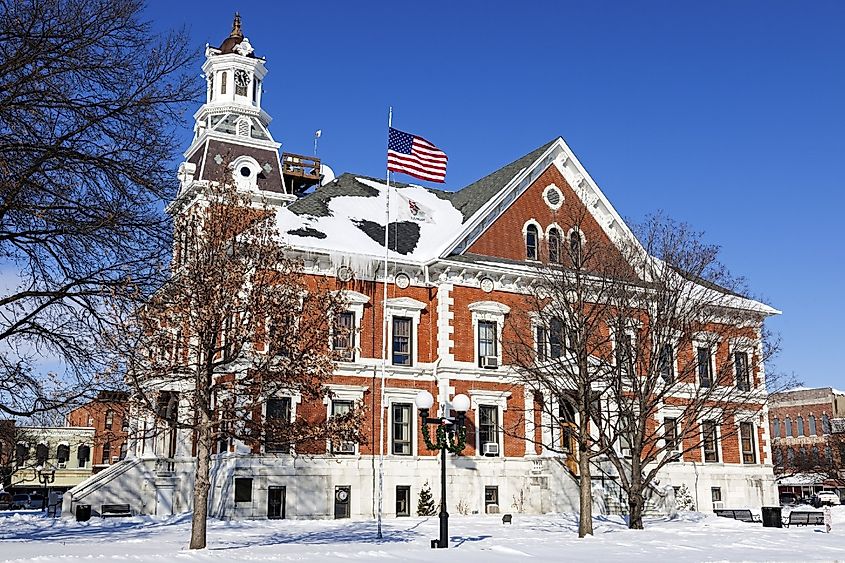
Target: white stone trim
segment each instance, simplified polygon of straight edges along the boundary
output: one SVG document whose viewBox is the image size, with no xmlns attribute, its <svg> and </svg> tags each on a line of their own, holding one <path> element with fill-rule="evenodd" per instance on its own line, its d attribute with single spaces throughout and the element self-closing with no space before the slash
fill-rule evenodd
<svg viewBox="0 0 845 563">
<path fill-rule="evenodd" d="M 453 305 L 454 307 L 454 299 L 452 296 L 454 285 L 450 283 L 440 283 L 437 287 L 437 356 L 444 361 L 449 363 L 454 362 L 454 341 L 453 336 L 455 329 L 453 324 L 454 318 Z"/>
<path fill-rule="evenodd" d="M 479 367 L 480 357 L 479 352 L 480 344 L 478 338 L 479 322 L 484 321 L 496 323 L 496 355 L 499 367 L 502 367 L 503 350 L 502 352 L 503 344 L 502 334 L 504 326 L 505 317 L 510 311 L 510 307 L 504 304 L 493 301 L 480 301 L 469 304 L 468 308 L 471 312 L 474 347 L 474 365 Z"/>
<path fill-rule="evenodd" d="M 504 413 L 507 409 L 507 400 L 511 395 L 511 391 L 501 391 L 472 389 L 469 392 L 472 408 L 474 412 L 474 421 L 476 430 L 475 437 L 475 444 L 476 456 L 480 457 L 484 457 L 481 449 L 480 438 L 480 406 L 493 406 L 497 408 L 499 455 L 496 457 L 505 458 L 505 452 Z"/>
<path fill-rule="evenodd" d="M 332 293 L 345 302 L 345 311 L 354 313 L 354 324 L 353 328 L 355 336 L 355 345 L 353 348 L 353 356 L 351 361 L 354 362 L 358 360 L 361 354 L 360 337 L 362 333 L 361 324 L 364 312 L 365 305 L 370 302 L 369 296 L 352 290 L 335 290 Z M 334 336 L 333 331 L 329 331 L 329 348 L 333 349 Z"/>
<path fill-rule="evenodd" d="M 417 434 L 418 414 L 415 399 L 420 390 L 416 388 L 398 388 L 384 387 L 384 408 L 387 410 L 386 415 L 387 424 L 386 443 L 386 454 L 399 459 L 416 457 L 418 445 Z M 392 408 L 394 403 L 410 404 L 411 408 L 411 451 L 410 455 L 401 455 L 393 454 L 392 447 L 393 433 Z"/>
<path fill-rule="evenodd" d="M 367 386 L 340 384 L 325 384 L 324 387 L 328 389 L 333 396 L 331 398 L 327 395 L 323 397 L 323 402 L 326 407 L 326 417 L 328 420 L 332 416 L 331 411 L 333 400 L 358 402 L 362 400 L 364 393 L 368 390 Z M 326 440 L 326 453 L 330 455 L 340 455 L 341 457 L 350 456 L 357 456 L 360 452 L 360 446 L 357 442 L 353 445 L 355 449 L 354 454 L 333 454 L 331 450 L 331 440 Z"/>
<path fill-rule="evenodd" d="M 419 362 L 419 354 L 418 331 L 421 315 L 421 311 L 425 309 L 426 304 L 410 297 L 400 297 L 386 300 L 385 314 L 388 318 L 387 342 L 385 348 L 387 355 L 387 360 L 390 365 L 393 365 L 393 352 L 391 344 L 393 340 L 393 317 L 407 317 L 412 319 L 411 365 L 406 367 L 411 367 L 416 366 Z"/>
</svg>

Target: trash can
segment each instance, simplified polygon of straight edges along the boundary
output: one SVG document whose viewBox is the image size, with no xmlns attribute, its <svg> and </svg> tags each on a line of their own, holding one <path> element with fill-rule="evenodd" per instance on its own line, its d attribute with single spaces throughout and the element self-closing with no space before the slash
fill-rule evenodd
<svg viewBox="0 0 845 563">
<path fill-rule="evenodd" d="M 779 507 L 762 507 L 762 517 L 763 527 L 769 527 L 780 528 L 782 527 L 781 512 L 782 508 L 778 506 Z"/>
<path fill-rule="evenodd" d="M 91 505 L 85 504 L 77 504 L 76 507 L 76 511 L 75 513 L 76 517 L 76 521 L 80 522 L 84 522 L 90 520 L 91 516 Z"/>
</svg>

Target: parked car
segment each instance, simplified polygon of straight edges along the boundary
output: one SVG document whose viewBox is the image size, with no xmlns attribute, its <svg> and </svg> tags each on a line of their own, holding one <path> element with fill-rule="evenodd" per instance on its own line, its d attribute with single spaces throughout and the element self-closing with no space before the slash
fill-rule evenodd
<svg viewBox="0 0 845 563">
<path fill-rule="evenodd" d="M 841 501 L 838 494 L 834 491 L 822 491 L 816 494 L 818 506 L 832 505 L 840 505 Z"/>
<path fill-rule="evenodd" d="M 13 498 L 13 509 L 38 509 L 42 508 L 43 500 L 43 496 L 38 494 L 16 494 Z"/>
<path fill-rule="evenodd" d="M 6 492 L 0 492 L 0 510 L 8 510 L 12 509 L 13 505 L 13 497 L 10 493 Z"/>
<path fill-rule="evenodd" d="M 795 493 L 781 493 L 779 498 L 780 506 L 791 506 L 797 503 L 797 499 Z"/>
</svg>

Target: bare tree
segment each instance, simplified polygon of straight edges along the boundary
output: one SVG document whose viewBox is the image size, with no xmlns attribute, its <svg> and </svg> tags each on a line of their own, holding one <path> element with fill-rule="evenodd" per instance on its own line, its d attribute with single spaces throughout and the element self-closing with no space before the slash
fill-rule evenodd
<svg viewBox="0 0 845 563">
<path fill-rule="evenodd" d="M 744 297 L 743 281 L 732 278 L 718 260 L 718 248 L 701 243 L 701 233 L 656 215 L 639 229 L 638 239 L 612 241 L 598 237 L 583 247 L 578 240 L 566 241 L 566 257 L 539 267 L 531 305 L 535 328 L 532 338 L 518 342 L 521 380 L 552 400 L 541 402 L 547 416 L 558 429 L 554 443 L 542 443 L 548 450 L 570 452 L 565 426 L 570 425 L 576 435 L 582 512 L 588 501 L 589 460 L 599 456 L 615 468 L 614 474 L 627 499 L 630 528 L 642 528 L 642 515 L 648 493 L 655 488 L 660 469 L 681 459 L 703 461 L 719 461 L 716 442 L 742 434 L 741 463 L 759 463 L 758 419 L 765 404 L 768 390 L 775 384 L 762 368 L 778 347 L 763 326 L 765 316 L 775 311 Z M 576 208 L 568 219 L 577 233 L 589 227 L 587 211 Z M 567 416 L 565 406 L 575 404 L 575 416 Z"/>
<path fill-rule="evenodd" d="M 173 197 L 175 182 L 171 166 L 184 113 L 197 91 L 188 65 L 193 60 L 184 31 L 159 36 L 143 18 L 141 0 L 0 0 L 0 280 L 0 414 L 26 416 L 57 408 L 81 397 L 111 363 L 98 335 L 107 330 L 109 301 L 136 299 L 158 282 L 169 246 L 169 225 L 160 212 L 162 202 Z"/>
<path fill-rule="evenodd" d="M 211 458 L 215 448 L 227 450 L 229 438 L 240 439 L 258 454 L 263 446 L 300 445 L 304 451 L 324 440 L 359 441 L 361 408 L 323 421 L 302 417 L 292 422 L 288 413 L 271 412 L 268 400 L 280 396 L 300 395 L 303 402 L 321 400 L 329 394 L 326 384 L 335 370 L 328 335 L 343 336 L 343 328 L 337 323 L 337 315 L 345 306 L 342 295 L 328 290 L 320 282 L 301 276 L 301 264 L 289 258 L 276 232 L 274 211 L 257 194 L 240 192 L 227 177 L 218 182 L 205 183 L 198 194 L 187 194 L 173 204 L 179 243 L 174 253 L 173 275 L 139 312 L 132 338 L 120 337 L 131 344 L 125 351 L 130 363 L 129 378 L 136 402 L 159 420 L 159 426 L 169 431 L 183 429 L 192 435 L 196 458 L 191 549 L 205 548 Z"/>
</svg>

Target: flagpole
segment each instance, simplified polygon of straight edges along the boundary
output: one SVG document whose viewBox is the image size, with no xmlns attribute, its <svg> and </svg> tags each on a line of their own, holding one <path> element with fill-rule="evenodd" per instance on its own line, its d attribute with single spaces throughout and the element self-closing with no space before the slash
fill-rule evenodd
<svg viewBox="0 0 845 563">
<path fill-rule="evenodd" d="M 381 378 L 379 411 L 380 415 L 379 442 L 379 478 L 377 528 L 377 539 L 382 539 L 383 498 L 384 490 L 384 429 L 385 407 L 384 403 L 385 393 L 388 327 L 388 319 L 386 310 L 388 295 L 389 240 L 390 202 L 390 172 L 389 167 L 386 171 L 386 190 L 384 248 L 383 299 L 382 305 L 383 325 Z M 389 109 L 388 122 L 388 135 L 392 126 L 392 105 Z"/>
</svg>

